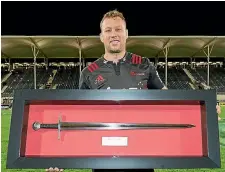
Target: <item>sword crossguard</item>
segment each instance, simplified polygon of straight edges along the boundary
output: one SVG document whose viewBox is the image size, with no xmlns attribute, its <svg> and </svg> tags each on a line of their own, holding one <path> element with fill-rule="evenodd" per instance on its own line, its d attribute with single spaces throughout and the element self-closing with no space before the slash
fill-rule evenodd
<svg viewBox="0 0 225 172">
<path fill-rule="evenodd" d="M 60 140 L 60 135 L 61 127 L 61 123 L 62 119 L 60 114 L 59 116 L 58 125 L 58 140 Z"/>
</svg>

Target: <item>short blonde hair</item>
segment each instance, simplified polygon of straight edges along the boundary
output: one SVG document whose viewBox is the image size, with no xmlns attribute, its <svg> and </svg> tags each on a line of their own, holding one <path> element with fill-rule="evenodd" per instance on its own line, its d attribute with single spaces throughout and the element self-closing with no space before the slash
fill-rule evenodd
<svg viewBox="0 0 225 172">
<path fill-rule="evenodd" d="M 104 15 L 100 23 L 100 29 L 102 26 L 103 21 L 107 18 L 113 18 L 118 17 L 122 19 L 125 23 L 126 25 L 126 21 L 124 15 L 122 13 L 115 9 L 115 10 L 110 11 L 104 14 Z"/>
</svg>

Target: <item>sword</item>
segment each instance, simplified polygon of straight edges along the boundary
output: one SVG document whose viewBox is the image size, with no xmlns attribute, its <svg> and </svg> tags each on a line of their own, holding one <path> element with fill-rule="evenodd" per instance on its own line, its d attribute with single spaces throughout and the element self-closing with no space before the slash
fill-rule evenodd
<svg viewBox="0 0 225 172">
<path fill-rule="evenodd" d="M 128 130 L 147 129 L 162 129 L 185 128 L 190 128 L 195 127 L 195 125 L 189 124 L 167 124 L 147 123 L 100 123 L 80 122 L 63 122 L 61 121 L 61 117 L 59 117 L 58 123 L 50 124 L 48 124 L 36 122 L 33 123 L 32 128 L 36 131 L 42 129 L 57 129 L 58 131 L 58 139 L 60 139 L 60 131 L 65 130 Z"/>
</svg>

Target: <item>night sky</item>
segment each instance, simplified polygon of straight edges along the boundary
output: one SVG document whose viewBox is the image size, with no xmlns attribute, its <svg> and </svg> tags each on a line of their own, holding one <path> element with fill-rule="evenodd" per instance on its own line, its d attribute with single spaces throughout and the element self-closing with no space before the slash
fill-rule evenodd
<svg viewBox="0 0 225 172">
<path fill-rule="evenodd" d="M 225 26 L 224 22 L 225 14 L 225 2 L 219 2 L 215 3 L 209 2 L 91 2 L 84 1 L 82 2 L 1 2 L 2 12 L 2 35 L 61 35 L 82 36 L 99 35 L 99 24 L 104 14 L 110 10 L 116 9 L 123 13 L 127 21 L 127 24 L 130 36 L 141 35 L 159 35 L 163 36 L 180 35 L 225 35 Z"/>
</svg>

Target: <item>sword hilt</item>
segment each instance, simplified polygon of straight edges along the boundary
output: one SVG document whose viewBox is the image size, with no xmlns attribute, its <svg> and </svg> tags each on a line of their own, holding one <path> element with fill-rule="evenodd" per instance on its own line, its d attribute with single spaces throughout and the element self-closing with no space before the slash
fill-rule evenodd
<svg viewBox="0 0 225 172">
<path fill-rule="evenodd" d="M 43 128 L 52 129 L 57 129 L 58 128 L 58 124 L 42 124 L 38 122 L 34 122 L 33 125 L 33 129 L 36 130 L 40 130 L 38 129 L 42 128 L 45 129 Z"/>
<path fill-rule="evenodd" d="M 33 125 L 33 129 L 36 131 L 42 128 L 45 129 L 45 128 L 50 129 L 58 129 L 58 138 L 60 141 L 60 137 L 61 125 L 61 116 L 59 116 L 58 124 L 42 124 L 38 122 L 34 122 Z"/>
</svg>

